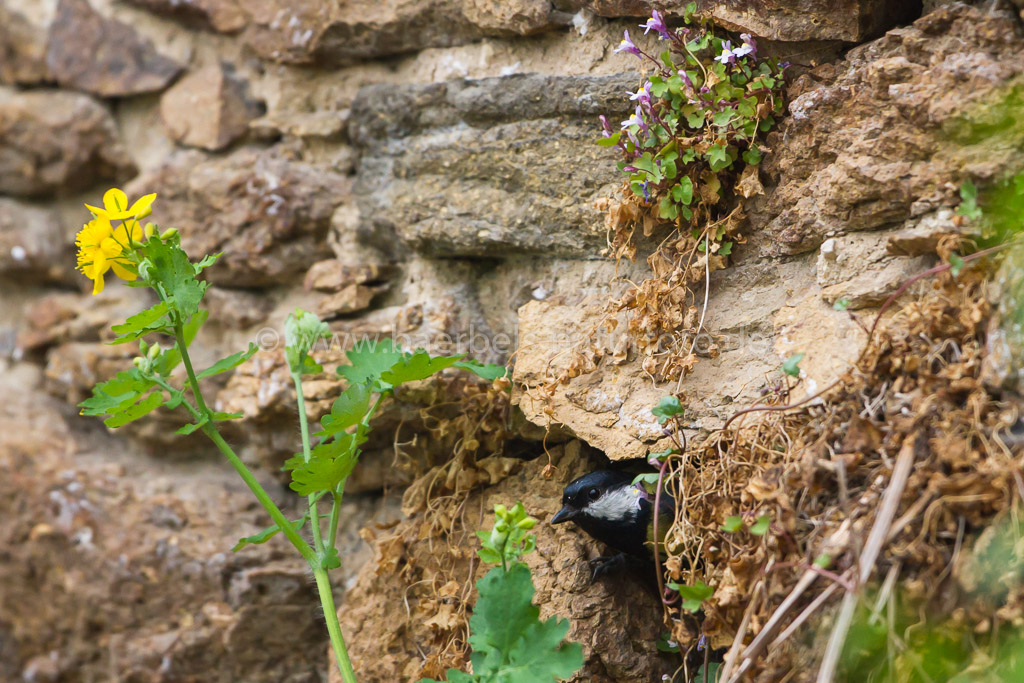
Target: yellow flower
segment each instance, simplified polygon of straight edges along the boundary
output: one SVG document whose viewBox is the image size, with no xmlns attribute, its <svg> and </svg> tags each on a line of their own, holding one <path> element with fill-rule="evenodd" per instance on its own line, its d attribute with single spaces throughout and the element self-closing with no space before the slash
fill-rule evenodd
<svg viewBox="0 0 1024 683">
<path fill-rule="evenodd" d="M 134 281 L 138 276 L 131 268 L 131 261 L 124 255 L 130 250 L 131 240 L 141 240 L 143 230 L 136 220 L 127 221 L 116 229 L 111 226 L 110 218 L 105 215 L 98 215 L 95 219 L 84 225 L 76 238 L 76 245 L 79 249 L 77 257 L 78 268 L 83 274 L 94 282 L 93 294 L 99 294 L 104 288 L 104 276 L 107 271 L 112 269 L 116 275 L 127 281 Z"/>
<path fill-rule="evenodd" d="M 131 218 L 141 218 L 149 215 L 153 203 L 157 195 L 153 193 L 140 198 L 129 207 L 126 193 L 119 188 L 112 188 L 105 193 L 103 199 L 104 208 L 100 208 L 85 204 L 96 216 L 104 216 L 110 220 L 121 220 Z"/>
</svg>

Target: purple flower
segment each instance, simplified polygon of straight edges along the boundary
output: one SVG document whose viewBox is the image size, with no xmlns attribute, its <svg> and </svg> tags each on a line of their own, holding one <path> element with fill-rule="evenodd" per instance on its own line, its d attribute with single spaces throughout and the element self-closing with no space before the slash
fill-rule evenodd
<svg viewBox="0 0 1024 683">
<path fill-rule="evenodd" d="M 624 33 L 624 37 L 619 46 L 614 51 L 615 53 L 626 52 L 633 54 L 637 56 L 641 56 L 641 52 L 631 40 L 627 29 Z"/>
<path fill-rule="evenodd" d="M 723 52 L 718 56 L 714 59 L 724 65 L 735 62 L 734 54 L 731 48 L 731 41 L 727 40 L 722 44 Z"/>
<path fill-rule="evenodd" d="M 783 62 L 779 63 L 779 68 L 784 70 L 790 66 L 790 64 L 787 60 Z"/>
<path fill-rule="evenodd" d="M 640 27 L 645 28 L 644 34 L 647 35 L 652 29 L 659 33 L 659 39 L 670 39 L 671 35 L 664 21 L 662 16 L 657 10 L 653 10 L 651 18 L 648 19 L 645 24 L 640 25 Z"/>
<path fill-rule="evenodd" d="M 599 119 L 601 123 L 603 131 L 602 133 L 602 137 L 610 137 L 612 132 L 611 126 L 605 115 L 600 115 Z"/>
<path fill-rule="evenodd" d="M 756 51 L 757 47 L 756 42 L 749 33 L 744 33 L 740 35 L 744 41 L 741 46 L 732 51 L 733 56 L 737 58 L 743 57 L 749 54 L 751 56 L 756 58 Z"/>
<path fill-rule="evenodd" d="M 650 201 L 651 197 L 648 188 L 649 182 L 645 180 L 641 185 L 645 201 Z"/>
<path fill-rule="evenodd" d="M 628 129 L 634 125 L 639 126 L 641 130 L 646 132 L 647 128 L 646 122 L 644 120 L 642 114 L 641 106 L 637 104 L 634 114 L 630 116 L 630 118 L 621 122 L 621 129 Z"/>
<path fill-rule="evenodd" d="M 638 101 L 642 104 L 650 104 L 650 94 L 651 82 L 647 81 L 636 93 L 630 93 L 630 101 Z"/>
</svg>

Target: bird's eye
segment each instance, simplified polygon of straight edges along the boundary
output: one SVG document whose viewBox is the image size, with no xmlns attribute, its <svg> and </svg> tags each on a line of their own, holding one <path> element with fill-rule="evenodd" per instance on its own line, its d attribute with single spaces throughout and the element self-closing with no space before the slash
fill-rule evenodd
<svg viewBox="0 0 1024 683">
<path fill-rule="evenodd" d="M 593 487 L 588 490 L 587 494 L 589 501 L 596 501 L 600 496 L 600 491 L 597 487 Z"/>
</svg>

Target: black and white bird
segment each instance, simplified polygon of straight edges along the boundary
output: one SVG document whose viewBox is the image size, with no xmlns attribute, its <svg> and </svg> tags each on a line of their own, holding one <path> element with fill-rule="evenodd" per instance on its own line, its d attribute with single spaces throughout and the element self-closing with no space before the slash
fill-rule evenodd
<svg viewBox="0 0 1024 683">
<path fill-rule="evenodd" d="M 563 508 L 551 518 L 550 523 L 555 524 L 572 521 L 592 537 L 620 553 L 620 555 L 598 558 L 591 563 L 595 565 L 594 577 L 626 561 L 626 555 L 648 561 L 653 560 L 654 526 L 654 497 L 639 484 L 633 484 L 634 476 L 628 473 L 614 470 L 599 470 L 577 478 L 565 487 L 562 499 Z M 674 519 L 675 501 L 663 491 L 658 512 L 658 543 L 662 542 Z"/>
</svg>

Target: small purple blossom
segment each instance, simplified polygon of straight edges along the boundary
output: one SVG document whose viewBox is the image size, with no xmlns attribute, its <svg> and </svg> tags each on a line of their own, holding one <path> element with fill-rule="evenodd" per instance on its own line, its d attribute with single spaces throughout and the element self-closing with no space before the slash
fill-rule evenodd
<svg viewBox="0 0 1024 683">
<path fill-rule="evenodd" d="M 790 64 L 788 61 L 784 61 L 778 64 L 779 68 L 784 70 L 790 66 Z"/>
<path fill-rule="evenodd" d="M 651 199 L 648 187 L 649 186 L 649 182 L 645 180 L 641 185 L 642 190 L 645 201 L 650 201 Z"/>
<path fill-rule="evenodd" d="M 612 132 L 611 126 L 608 120 L 604 115 L 598 116 L 602 126 L 602 137 L 606 138 L 611 136 Z"/>
<path fill-rule="evenodd" d="M 634 125 L 639 126 L 641 130 L 646 132 L 647 128 L 647 125 L 643 118 L 642 113 L 641 106 L 637 104 L 634 114 L 631 115 L 629 119 L 621 122 L 622 129 L 628 129 Z"/>
<path fill-rule="evenodd" d="M 719 56 L 715 57 L 715 60 L 725 65 L 730 63 L 734 63 L 735 59 L 730 40 L 727 40 L 722 44 L 723 50 Z"/>
<path fill-rule="evenodd" d="M 630 101 L 639 101 L 640 104 L 650 104 L 650 94 L 651 82 L 647 81 L 636 93 L 630 93 Z"/>
<path fill-rule="evenodd" d="M 659 33 L 659 39 L 670 39 L 671 35 L 664 21 L 662 16 L 657 10 L 653 10 L 651 18 L 648 19 L 645 24 L 640 25 L 641 28 L 645 28 L 644 34 L 647 35 L 651 29 Z"/>
<path fill-rule="evenodd" d="M 641 52 L 635 45 L 630 38 L 628 31 L 627 29 L 624 33 L 624 37 L 619 46 L 614 51 L 615 53 L 626 52 L 637 56 L 641 56 Z"/>
<path fill-rule="evenodd" d="M 738 58 L 748 55 L 756 58 L 757 43 L 749 33 L 744 33 L 740 35 L 743 42 L 741 46 L 733 50 L 733 55 Z"/>
</svg>

